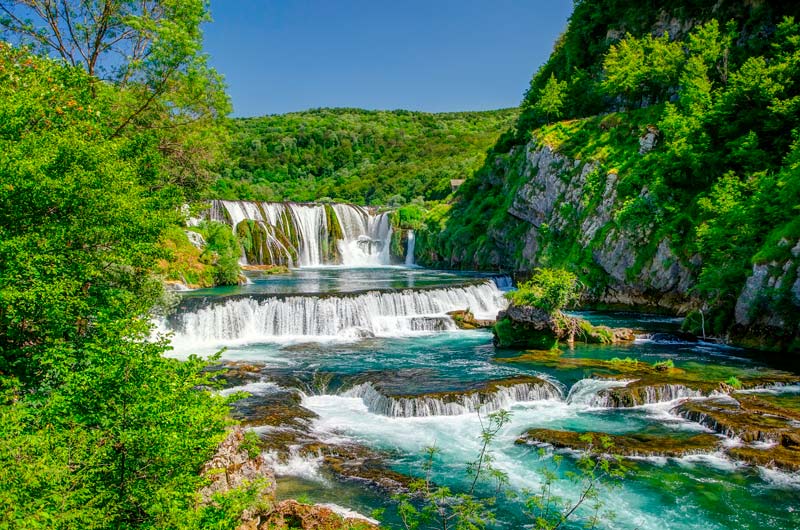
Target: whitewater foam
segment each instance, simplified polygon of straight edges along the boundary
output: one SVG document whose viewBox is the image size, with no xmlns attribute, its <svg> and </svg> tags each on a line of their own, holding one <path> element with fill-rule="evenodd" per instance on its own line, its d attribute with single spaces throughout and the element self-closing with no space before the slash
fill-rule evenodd
<svg viewBox="0 0 800 530">
<path fill-rule="evenodd" d="M 493 282 L 487 281 L 480 284 L 433 289 L 394 291 L 374 291 L 352 295 L 324 296 L 252 297 L 236 298 L 176 315 L 162 329 L 171 327 L 174 332 L 172 343 L 178 351 L 207 348 L 211 345 L 225 345 L 280 341 L 356 340 L 368 337 L 398 337 L 457 329 L 454 322 L 446 313 L 450 311 L 469 309 L 479 318 L 493 318 L 508 303 Z"/>
</svg>

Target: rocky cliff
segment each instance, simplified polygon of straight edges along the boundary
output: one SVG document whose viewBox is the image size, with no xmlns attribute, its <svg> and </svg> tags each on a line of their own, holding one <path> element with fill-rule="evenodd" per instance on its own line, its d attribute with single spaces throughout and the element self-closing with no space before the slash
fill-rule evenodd
<svg viewBox="0 0 800 530">
<path fill-rule="evenodd" d="M 686 251 L 692 248 L 660 228 L 658 215 L 631 215 L 631 202 L 648 205 L 653 200 L 646 184 L 633 189 L 628 183 L 623 193 L 619 192 L 620 182 L 627 175 L 599 160 L 573 158 L 560 152 L 558 146 L 535 137 L 524 145 L 513 148 L 508 154 L 496 155 L 488 165 L 491 169 L 476 176 L 471 193 L 478 197 L 503 197 L 503 203 L 493 202 L 492 221 L 484 225 L 484 234 L 476 240 L 468 241 L 446 236 L 467 214 L 454 205 L 442 230 L 438 227 L 423 233 L 417 248 L 418 260 L 428 265 L 461 268 L 501 269 L 523 277 L 540 266 L 564 266 L 578 271 L 589 287 L 584 303 L 597 307 L 630 308 L 687 315 L 705 308 L 707 301 L 693 291 L 704 263 L 702 253 Z M 729 339 L 754 346 L 788 347 L 797 335 L 797 314 L 800 310 L 800 242 L 795 245 L 784 240 L 778 244 L 791 247 L 790 256 L 784 260 L 755 264 L 745 282 L 736 288 L 735 325 L 727 330 Z M 628 146 L 632 156 L 645 157 L 656 144 L 656 131 L 645 126 Z M 698 320 L 696 331 L 701 332 L 704 322 Z"/>
</svg>

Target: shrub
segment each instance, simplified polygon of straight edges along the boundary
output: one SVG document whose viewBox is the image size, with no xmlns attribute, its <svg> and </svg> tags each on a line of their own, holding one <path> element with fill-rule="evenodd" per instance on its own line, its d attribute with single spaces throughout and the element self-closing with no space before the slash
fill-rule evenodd
<svg viewBox="0 0 800 530">
<path fill-rule="evenodd" d="M 661 361 L 654 363 L 654 367 L 656 371 L 666 371 L 674 368 L 674 364 L 672 360 L 668 359 L 669 360 Z"/>
<path fill-rule="evenodd" d="M 533 306 L 551 313 L 556 312 L 575 302 L 579 299 L 582 286 L 575 275 L 562 269 L 537 268 L 534 276 L 531 280 L 520 285 L 517 290 L 508 294 L 508 298 L 516 305 Z"/>
<path fill-rule="evenodd" d="M 724 382 L 728 385 L 735 389 L 740 389 L 742 388 L 742 384 L 740 380 L 736 377 L 735 376 L 731 376 Z"/>
</svg>

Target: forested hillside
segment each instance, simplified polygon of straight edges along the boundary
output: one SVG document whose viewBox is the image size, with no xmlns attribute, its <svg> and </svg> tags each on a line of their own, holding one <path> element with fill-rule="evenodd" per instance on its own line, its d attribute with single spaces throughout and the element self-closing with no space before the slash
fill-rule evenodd
<svg viewBox="0 0 800 530">
<path fill-rule="evenodd" d="M 214 198 L 283 201 L 313 201 L 327 198 L 339 201 L 370 205 L 406 203 L 421 197 L 426 200 L 442 199 L 451 193 L 450 180 L 466 178 L 482 165 L 486 152 L 503 132 L 513 124 L 519 112 L 515 109 L 494 111 L 432 114 L 406 111 L 370 111 L 354 109 L 319 109 L 305 112 L 232 120 L 230 127 L 233 138 L 232 163 L 223 169 L 223 176 L 214 187 Z"/>
<path fill-rule="evenodd" d="M 797 348 L 800 294 L 800 26 L 795 19 L 800 7 L 779 2 L 628 2 L 588 0 L 577 3 L 566 33 L 559 39 L 548 62 L 534 75 L 517 124 L 495 147 L 486 164 L 460 189 L 454 203 L 433 208 L 417 245 L 418 259 L 429 265 L 528 271 L 537 266 L 560 266 L 576 271 L 591 288 L 591 303 L 695 312 L 686 323 L 693 331 L 723 334 L 760 345 Z"/>
</svg>

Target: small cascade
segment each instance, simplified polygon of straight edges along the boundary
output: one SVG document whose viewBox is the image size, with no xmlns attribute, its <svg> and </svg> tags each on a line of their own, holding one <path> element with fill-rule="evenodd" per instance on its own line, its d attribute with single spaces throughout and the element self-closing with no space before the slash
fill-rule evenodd
<svg viewBox="0 0 800 530">
<path fill-rule="evenodd" d="M 414 230 L 409 230 L 407 237 L 407 244 L 405 260 L 405 265 L 410 267 L 415 265 L 415 258 L 414 254 L 415 250 L 415 235 Z"/>
<path fill-rule="evenodd" d="M 198 344 L 236 342 L 262 342 L 285 338 L 347 338 L 354 339 L 375 336 L 401 336 L 414 333 L 457 329 L 454 323 L 446 312 L 470 308 L 478 318 L 492 318 L 508 303 L 492 281 L 479 284 L 444 288 L 396 291 L 372 291 L 358 294 L 331 296 L 236 297 L 174 315 L 169 322 L 171 329 L 175 331 L 174 344 Z"/>
<path fill-rule="evenodd" d="M 391 227 L 388 213 L 374 214 L 362 207 L 346 204 L 309 204 L 214 200 L 207 216 L 212 220 L 228 224 L 243 242 L 242 263 L 256 264 L 287 265 L 291 267 L 311 267 L 324 265 L 365 266 L 381 266 L 390 264 Z"/>
<path fill-rule="evenodd" d="M 571 404 L 581 404 L 592 407 L 603 408 L 621 408 L 668 402 L 677 400 L 703 397 L 703 392 L 678 384 L 635 385 L 635 380 L 597 379 L 584 379 L 575 383 L 571 389 L 566 401 Z"/>
<path fill-rule="evenodd" d="M 513 288 L 513 281 L 511 277 L 507 275 L 500 276 L 494 276 L 492 279 L 499 289 L 503 291 L 507 291 Z"/>
<path fill-rule="evenodd" d="M 510 407 L 516 403 L 546 400 L 560 400 L 562 396 L 559 388 L 546 381 L 541 381 L 534 383 L 520 383 L 507 386 L 500 386 L 490 391 L 470 391 L 462 393 L 449 393 L 430 395 L 396 397 L 384 395 L 369 382 L 358 385 L 343 393 L 343 397 L 353 397 L 362 399 L 370 412 L 391 417 L 406 417 L 454 416 L 478 412 L 487 413 Z"/>
<path fill-rule="evenodd" d="M 569 404 L 582 405 L 593 407 L 607 407 L 606 403 L 607 398 L 599 396 L 600 392 L 608 389 L 624 387 L 633 381 L 629 380 L 599 379 L 589 378 L 580 380 L 573 384 L 567 396 L 566 401 Z"/>
</svg>

